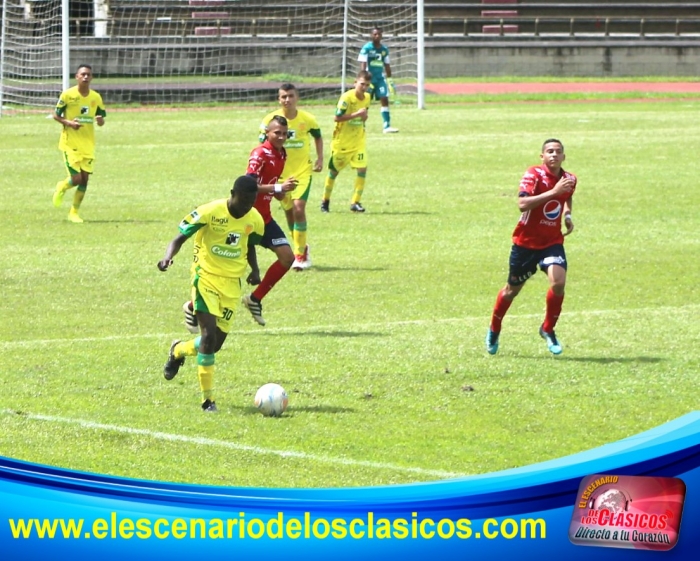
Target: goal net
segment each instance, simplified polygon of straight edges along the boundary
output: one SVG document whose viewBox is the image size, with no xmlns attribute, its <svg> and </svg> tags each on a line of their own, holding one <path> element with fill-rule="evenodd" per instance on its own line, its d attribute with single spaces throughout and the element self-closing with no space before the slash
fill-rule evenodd
<svg viewBox="0 0 700 561">
<path fill-rule="evenodd" d="M 369 41 L 372 28 L 380 25 L 390 51 L 392 71 L 401 95 L 415 91 L 417 26 L 416 1 L 362 0 L 90 0 L 81 15 L 71 14 L 70 45 L 71 73 L 78 62 L 92 64 L 95 75 L 95 87 L 109 104 L 124 103 L 161 104 L 274 101 L 280 82 L 294 82 L 304 99 L 337 98 L 343 86 L 350 87 L 360 64 L 356 60 L 362 45 Z M 2 80 L 3 104 L 14 108 L 53 104 L 61 87 L 60 0 L 5 0 L 7 16 L 3 19 Z M 44 7 L 40 16 L 37 12 L 40 3 Z"/>
<path fill-rule="evenodd" d="M 0 114 L 8 114 L 19 110 L 43 107 L 55 104 L 62 87 L 62 46 L 61 0 L 47 0 L 32 3 L 24 0 L 3 0 L 0 43 Z"/>
</svg>

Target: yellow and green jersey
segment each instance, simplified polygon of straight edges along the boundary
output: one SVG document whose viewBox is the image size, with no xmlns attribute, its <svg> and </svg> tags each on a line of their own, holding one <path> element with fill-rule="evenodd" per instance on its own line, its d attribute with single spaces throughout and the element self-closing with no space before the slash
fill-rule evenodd
<svg viewBox="0 0 700 561">
<path fill-rule="evenodd" d="M 311 148 L 312 138 L 321 138 L 321 130 L 315 117 L 306 111 L 297 109 L 297 116 L 293 119 L 287 118 L 288 124 L 288 138 L 284 146 L 287 153 L 287 157 L 281 179 L 283 180 L 291 176 L 299 179 L 310 176 L 312 172 Z M 285 116 L 281 108 L 268 114 L 261 124 L 261 141 L 263 141 L 266 128 L 275 115 Z"/>
<path fill-rule="evenodd" d="M 82 125 L 78 130 L 64 126 L 59 143 L 59 149 L 63 151 L 76 151 L 86 156 L 93 156 L 95 151 L 94 128 L 95 115 L 107 116 L 101 95 L 91 89 L 87 96 L 82 96 L 76 85 L 64 91 L 57 102 L 55 113 L 70 121 L 77 119 Z"/>
<path fill-rule="evenodd" d="M 247 267 L 247 254 L 249 238 L 256 242 L 264 235 L 264 224 L 261 214 L 253 208 L 241 218 L 235 218 L 228 212 L 227 199 L 219 199 L 200 206 L 183 218 L 179 226 L 180 232 L 188 238 L 196 234 L 194 250 L 194 268 L 222 277 L 231 278 L 241 278 L 245 272 Z"/>
<path fill-rule="evenodd" d="M 343 122 L 336 122 L 331 145 L 331 150 L 336 153 L 343 152 L 355 151 L 364 149 L 365 141 L 365 122 L 359 117 Z M 336 108 L 336 116 L 341 116 L 347 114 L 351 114 L 363 108 L 369 108 L 371 97 L 367 92 L 362 100 L 357 98 L 355 90 L 353 89 L 347 91 L 341 95 Z"/>
</svg>

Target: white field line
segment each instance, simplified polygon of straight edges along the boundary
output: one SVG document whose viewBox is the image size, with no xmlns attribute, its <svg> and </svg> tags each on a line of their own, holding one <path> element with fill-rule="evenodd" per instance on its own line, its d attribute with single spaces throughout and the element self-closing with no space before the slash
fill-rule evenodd
<svg viewBox="0 0 700 561">
<path fill-rule="evenodd" d="M 262 455 L 272 455 L 284 458 L 291 458 L 314 462 L 344 466 L 358 466 L 368 468 L 412 473 L 444 479 L 448 478 L 463 477 L 467 475 L 445 471 L 403 466 L 384 463 L 310 454 L 288 450 L 278 450 L 201 437 L 192 437 L 124 426 L 98 423 L 86 420 L 38 414 L 26 413 L 19 415 L 15 412 L 10 410 L 0 410 L 5 415 L 13 415 L 17 418 L 59 424 L 67 424 L 87 429 L 114 432 L 123 434 L 143 436 L 157 440 L 222 448 Z"/>
<path fill-rule="evenodd" d="M 319 326 L 303 326 L 237 330 L 232 330 L 229 334 L 243 336 L 247 335 L 256 336 L 260 334 L 289 333 L 301 334 L 310 332 L 351 329 L 360 331 L 365 330 L 374 331 L 378 329 L 413 325 L 418 326 L 453 323 L 482 322 L 485 326 L 489 320 L 489 315 L 480 315 L 455 318 L 403 320 L 380 323 L 348 324 L 342 324 Z M 114 335 L 95 337 L 57 338 L 49 339 L 31 339 L 8 341 L 0 341 L 0 349 L 4 349 L 40 347 L 54 345 L 69 345 L 77 343 L 84 343 L 131 340 L 136 339 L 169 339 L 173 337 L 174 331 L 169 333 L 157 333 Z M 632 315 L 650 313 L 692 312 L 700 308 L 700 303 L 682 306 L 672 307 L 635 308 L 606 310 L 594 310 L 574 312 L 566 312 L 565 316 Z M 541 317 L 542 313 L 535 314 L 508 314 L 509 319 Z M 183 339 L 187 337 L 183 330 Z"/>
</svg>

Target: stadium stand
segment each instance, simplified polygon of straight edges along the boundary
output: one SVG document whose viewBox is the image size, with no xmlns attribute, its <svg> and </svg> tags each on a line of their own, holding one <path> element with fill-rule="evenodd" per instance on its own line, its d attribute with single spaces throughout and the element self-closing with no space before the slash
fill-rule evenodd
<svg viewBox="0 0 700 561">
<path fill-rule="evenodd" d="M 424 10 L 426 35 L 455 37 L 493 35 L 534 36 L 553 34 L 569 37 L 584 35 L 612 36 L 618 34 L 641 37 L 651 34 L 661 34 L 669 37 L 700 33 L 700 2 L 659 0 L 619 0 L 615 2 L 581 2 L 574 0 L 485 0 L 466 2 L 456 0 L 426 0 Z M 324 4 L 321 0 L 310 0 L 302 6 L 295 5 L 294 16 L 290 17 L 290 5 L 282 2 L 259 0 L 109 0 L 109 36 L 131 36 L 178 35 L 182 36 L 215 35 L 223 36 L 238 35 L 254 36 L 258 35 L 307 36 L 321 26 L 317 15 Z M 395 0 L 373 0 L 372 7 L 375 22 L 391 21 L 396 6 Z M 327 33 L 342 33 L 342 22 L 328 30 L 328 21 L 323 21 Z"/>
</svg>

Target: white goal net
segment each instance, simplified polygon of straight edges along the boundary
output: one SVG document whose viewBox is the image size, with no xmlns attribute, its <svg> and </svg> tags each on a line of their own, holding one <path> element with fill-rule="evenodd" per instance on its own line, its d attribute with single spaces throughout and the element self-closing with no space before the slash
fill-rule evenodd
<svg viewBox="0 0 700 561">
<path fill-rule="evenodd" d="M 410 92 L 417 76 L 417 32 L 416 1 L 360 0 L 90 0 L 83 2 L 71 1 L 70 30 L 70 73 L 79 62 L 93 65 L 95 87 L 109 103 L 169 104 L 274 100 L 280 82 L 294 82 L 304 98 L 337 98 L 343 84 L 349 88 L 359 67 L 357 56 L 375 26 L 382 27 L 385 45 L 389 46 L 393 76 L 399 83 L 399 92 Z M 0 87 L 5 112 L 53 104 L 61 87 L 61 0 L 4 0 Z M 73 4 L 82 5 L 81 13 L 74 13 Z"/>
</svg>

